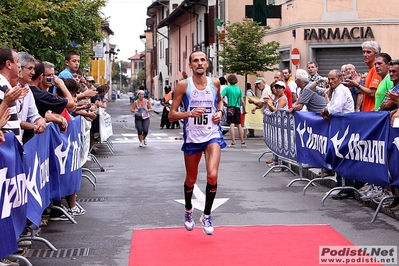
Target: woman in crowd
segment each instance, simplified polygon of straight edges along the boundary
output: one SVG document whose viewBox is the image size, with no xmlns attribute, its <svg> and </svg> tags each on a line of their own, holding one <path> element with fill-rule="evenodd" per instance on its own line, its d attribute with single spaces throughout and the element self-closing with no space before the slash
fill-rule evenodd
<svg viewBox="0 0 399 266">
<path fill-rule="evenodd" d="M 277 81 L 276 83 L 272 84 L 271 85 L 273 94 L 275 95 L 275 99 L 267 98 L 264 101 L 265 108 L 267 108 L 272 112 L 274 112 L 278 110 L 288 110 L 288 100 L 284 92 L 285 92 L 285 83 L 281 81 Z M 272 163 L 270 165 L 274 163 L 274 165 L 278 165 L 278 156 L 274 154 L 274 160 L 270 162 Z M 284 169 L 277 169 L 276 172 L 280 171 L 284 171 L 286 169 L 282 168 Z"/>
<path fill-rule="evenodd" d="M 138 100 L 134 101 L 133 106 L 132 104 L 131 112 L 135 112 L 135 124 L 137 131 L 138 137 L 140 142 L 139 147 L 143 147 L 143 145 L 147 145 L 147 142 L 146 137 L 148 133 L 150 122 L 149 116 L 149 112 L 152 111 L 150 102 L 146 99 L 144 97 L 145 92 L 143 90 L 139 90 L 138 93 Z"/>
</svg>

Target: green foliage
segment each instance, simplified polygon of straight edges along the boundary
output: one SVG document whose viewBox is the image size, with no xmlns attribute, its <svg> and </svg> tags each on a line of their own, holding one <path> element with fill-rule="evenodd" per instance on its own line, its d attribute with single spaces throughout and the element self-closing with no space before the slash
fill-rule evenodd
<svg viewBox="0 0 399 266">
<path fill-rule="evenodd" d="M 126 77 L 128 76 L 123 73 L 127 73 L 127 68 L 129 68 L 129 62 L 121 61 L 117 62 L 114 62 L 113 64 L 112 79 L 112 83 L 114 84 L 118 84 L 118 88 L 121 80 L 122 85 L 124 86 L 128 86 L 130 81 L 130 78 Z M 119 69 L 119 62 L 121 67 Z"/>
<path fill-rule="evenodd" d="M 101 7 L 105 6 L 107 0 L 55 0 L 51 1 L 31 0 L 9 0 L 5 1 L 0 1 L 0 26 L 2 33 L 0 36 L 0 45 L 10 47 L 20 51 L 26 51 L 42 61 L 49 61 L 55 64 L 58 70 L 65 68 L 64 57 L 66 53 L 71 50 L 78 51 L 81 55 L 81 68 L 89 66 L 90 57 L 92 54 L 92 46 L 104 38 L 103 34 L 99 30 L 104 20 L 103 15 L 100 11 Z"/>
<path fill-rule="evenodd" d="M 264 31 L 270 28 L 269 26 L 264 27 L 260 26 L 259 23 L 253 21 L 252 19 L 244 18 L 242 22 L 231 23 L 227 23 L 225 36 L 220 42 L 222 49 L 217 53 L 220 57 L 219 63 L 224 66 L 227 73 L 234 73 L 245 76 L 250 75 L 255 75 L 260 71 L 271 71 L 276 69 L 273 66 L 277 64 L 280 59 L 280 55 L 277 50 L 279 46 L 279 43 L 275 41 L 264 43 L 262 40 L 265 35 Z"/>
<path fill-rule="evenodd" d="M 143 86 L 143 76 L 145 79 L 145 73 L 144 69 L 141 69 L 137 75 L 137 79 L 133 80 L 133 88 L 139 88 L 142 84 Z"/>
</svg>

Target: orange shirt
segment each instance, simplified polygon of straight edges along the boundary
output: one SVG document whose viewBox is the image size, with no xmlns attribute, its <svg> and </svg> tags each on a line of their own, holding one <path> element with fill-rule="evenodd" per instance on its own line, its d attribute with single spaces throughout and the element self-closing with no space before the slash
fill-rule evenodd
<svg viewBox="0 0 399 266">
<path fill-rule="evenodd" d="M 377 74 L 375 67 L 372 67 L 369 71 L 365 82 L 365 86 L 364 87 L 371 89 L 372 87 L 375 91 L 378 87 L 378 86 L 382 79 L 380 75 Z M 364 112 L 368 111 L 372 111 L 374 110 L 375 102 L 375 97 L 371 97 L 365 94 L 364 95 L 362 110 Z"/>
</svg>

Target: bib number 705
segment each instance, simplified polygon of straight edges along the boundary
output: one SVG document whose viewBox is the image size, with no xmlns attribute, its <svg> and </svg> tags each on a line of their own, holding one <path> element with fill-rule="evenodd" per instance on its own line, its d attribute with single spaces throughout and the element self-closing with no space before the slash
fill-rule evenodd
<svg viewBox="0 0 399 266">
<path fill-rule="evenodd" d="M 203 114 L 202 116 L 194 118 L 194 124 L 197 125 L 207 125 L 208 123 L 208 114 Z"/>
</svg>

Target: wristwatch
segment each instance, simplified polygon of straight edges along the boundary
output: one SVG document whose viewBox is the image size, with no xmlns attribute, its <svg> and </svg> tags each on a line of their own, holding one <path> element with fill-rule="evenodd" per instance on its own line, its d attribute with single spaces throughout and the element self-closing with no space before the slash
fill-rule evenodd
<svg viewBox="0 0 399 266">
<path fill-rule="evenodd" d="M 193 117 L 192 111 L 190 111 L 189 117 Z"/>
<path fill-rule="evenodd" d="M 217 112 L 221 112 L 222 114 L 223 116 L 224 114 L 224 110 L 220 109 L 218 109 Z"/>
</svg>

